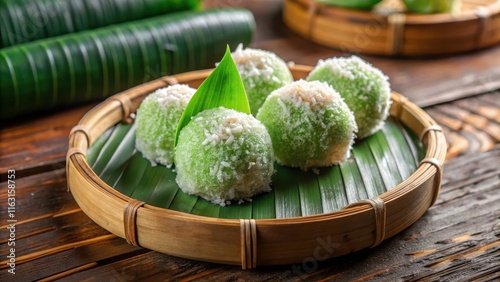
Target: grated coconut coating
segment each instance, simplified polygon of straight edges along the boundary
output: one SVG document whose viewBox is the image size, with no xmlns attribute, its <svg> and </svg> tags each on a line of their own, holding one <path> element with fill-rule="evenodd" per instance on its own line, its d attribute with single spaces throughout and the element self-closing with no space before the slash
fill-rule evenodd
<svg viewBox="0 0 500 282">
<path fill-rule="evenodd" d="M 246 91 L 252 114 L 255 116 L 258 110 L 264 102 L 266 98 L 272 91 L 277 89 L 286 84 L 291 83 L 293 79 L 292 75 L 285 62 L 274 53 L 264 50 L 248 48 L 244 49 L 239 45 L 237 49 L 232 53 L 232 57 L 236 65 L 242 79 L 244 87 Z"/>
<path fill-rule="evenodd" d="M 259 111 L 257 117 L 266 127 L 272 139 L 274 151 L 278 162 L 286 166 L 299 167 L 304 170 L 311 168 L 339 164 L 350 156 L 350 150 L 354 140 L 357 128 L 353 114 L 336 91 L 326 83 L 316 81 L 310 82 L 303 80 L 298 80 L 271 93 Z"/>
<path fill-rule="evenodd" d="M 342 96 L 345 102 L 354 113 L 358 127 L 357 137 L 361 139 L 371 135 L 380 129 L 388 116 L 391 102 L 391 92 L 388 77 L 379 70 L 360 58 L 355 56 L 347 58 L 332 58 L 325 60 L 320 60 L 313 70 L 308 74 L 307 80 L 312 81 L 316 80 L 329 83 Z"/>
<path fill-rule="evenodd" d="M 198 114 L 184 127 L 180 133 L 176 149 L 175 161 L 177 174 L 176 182 L 184 192 L 200 196 L 216 204 L 223 206 L 227 204 L 232 200 L 249 200 L 253 196 L 260 193 L 270 191 L 271 176 L 274 172 L 274 156 L 270 137 L 265 127 L 253 116 L 224 108 L 220 107 L 203 111 Z"/>
<path fill-rule="evenodd" d="M 156 90 L 147 96 L 142 102 L 137 111 L 137 115 L 135 123 L 137 124 L 136 133 L 135 146 L 151 163 L 154 167 L 158 163 L 171 167 L 174 160 L 174 140 L 178 122 L 188 102 L 196 90 L 186 85 L 177 84 Z"/>
</svg>

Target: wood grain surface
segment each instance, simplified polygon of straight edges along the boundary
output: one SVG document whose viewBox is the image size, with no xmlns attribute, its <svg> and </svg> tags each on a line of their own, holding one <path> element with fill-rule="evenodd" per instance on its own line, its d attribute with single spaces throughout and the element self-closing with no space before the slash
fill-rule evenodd
<svg viewBox="0 0 500 282">
<path fill-rule="evenodd" d="M 54 281 L 312 281 L 500 281 L 500 45 L 486 50 L 449 57 L 415 59 L 361 56 L 383 70 L 389 76 L 393 89 L 403 94 L 422 107 L 442 126 L 447 138 L 448 148 L 441 192 L 436 204 L 417 222 L 399 234 L 383 242 L 379 247 L 324 261 L 306 258 L 302 264 L 258 268 L 254 270 L 242 270 L 238 267 L 187 260 L 128 245 L 126 241 L 111 234 L 90 220 L 80 209 L 66 188 L 65 161 L 69 131 L 95 103 L 11 121 L 2 125 L 0 132 L 0 229 L 0 281 Z M 286 29 L 281 20 L 280 1 L 262 0 L 252 1 L 206 0 L 206 6 L 245 6 L 255 12 L 258 28 L 252 47 L 274 51 L 285 60 L 314 66 L 318 59 L 349 54 L 310 43 Z M 7 176 L 10 169 L 16 170 L 16 276 L 7 272 L 8 238 L 7 207 Z"/>
</svg>

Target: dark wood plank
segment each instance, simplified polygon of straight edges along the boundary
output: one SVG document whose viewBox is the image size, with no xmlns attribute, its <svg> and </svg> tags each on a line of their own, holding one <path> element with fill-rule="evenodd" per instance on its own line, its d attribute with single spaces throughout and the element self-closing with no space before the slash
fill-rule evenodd
<svg viewBox="0 0 500 282">
<path fill-rule="evenodd" d="M 54 277 L 62 278 L 69 274 L 76 269 L 80 271 L 84 269 L 108 264 L 114 261 L 119 261 L 142 254 L 147 253 L 151 251 L 126 244 L 122 238 L 114 238 L 74 248 L 53 254 L 45 256 L 35 260 L 30 263 L 19 264 L 16 268 L 16 277 L 17 281 L 32 281 Z M 38 267 L 33 267 L 34 264 Z"/>
<path fill-rule="evenodd" d="M 66 277 L 60 281 L 78 281 L 91 280 L 95 277 L 100 277 L 100 279 L 117 279 L 121 281 L 178 281 L 188 276 L 194 275 L 215 269 L 220 269 L 225 268 L 220 266 L 211 264 L 191 261 L 173 257 L 155 252 L 152 252 L 135 256 L 107 264 L 99 265 L 94 268 Z"/>
<path fill-rule="evenodd" d="M 39 174 L 28 177 L 16 178 L 16 219 L 19 221 L 31 220 L 40 217 L 48 217 L 76 209 L 79 209 L 71 194 L 67 192 L 67 188 L 64 168 Z M 0 189 L 0 199 L 6 199 L 8 190 L 6 189 Z M 7 209 L 0 209 L 0 216 L 7 219 Z M 5 182 L 0 182 L 2 188 L 7 186 Z"/>
<path fill-rule="evenodd" d="M 0 182 L 5 181 L 7 170 L 14 169 L 18 178 L 46 171 L 56 170 L 64 167 L 65 156 L 68 148 L 68 136 L 72 127 L 76 125 L 83 115 L 92 108 L 95 104 L 88 104 L 82 106 L 63 111 L 57 111 L 32 118 L 25 118 L 14 121 L 5 122 L 0 130 Z"/>
<path fill-rule="evenodd" d="M 494 100 L 500 100 L 500 90 L 495 92 L 477 96 L 466 99 L 457 100 L 453 102 L 425 108 L 430 115 L 444 130 L 448 145 L 447 159 L 449 160 L 461 154 L 473 154 L 477 152 L 484 152 L 491 149 L 500 142 L 500 108 L 486 102 L 487 99 Z"/>
</svg>

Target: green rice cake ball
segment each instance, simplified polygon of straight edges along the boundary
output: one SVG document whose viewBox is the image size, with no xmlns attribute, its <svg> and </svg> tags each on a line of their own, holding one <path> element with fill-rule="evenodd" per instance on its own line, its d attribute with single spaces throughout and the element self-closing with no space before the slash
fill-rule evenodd
<svg viewBox="0 0 500 282">
<path fill-rule="evenodd" d="M 380 129 L 383 125 L 388 115 L 391 102 L 391 92 L 388 77 L 379 70 L 360 58 L 355 56 L 347 58 L 332 58 L 325 60 L 320 60 L 308 76 L 306 80 L 311 81 L 317 80 L 329 83 L 342 96 L 349 107 L 354 113 L 358 127 L 357 137 L 361 139 L 371 135 Z"/>
<path fill-rule="evenodd" d="M 171 167 L 174 160 L 174 140 L 178 122 L 188 102 L 196 90 L 186 85 L 177 84 L 156 90 L 147 96 L 142 102 L 137 111 L 136 124 L 136 133 L 135 146 L 142 154 L 146 158 L 151 161 L 153 167 L 158 163 Z"/>
<path fill-rule="evenodd" d="M 240 46 L 232 53 L 232 57 L 237 67 L 243 82 L 248 98 L 252 114 L 255 116 L 258 110 L 264 102 L 267 96 L 273 91 L 293 81 L 293 77 L 285 62 L 274 53 L 263 50 L 248 48 L 244 49 Z"/>
<path fill-rule="evenodd" d="M 177 175 L 176 180 L 180 188 L 186 193 L 200 196 L 214 203 L 224 206 L 232 200 L 242 201 L 262 192 L 270 191 L 271 176 L 274 172 L 274 156 L 270 137 L 265 127 L 253 116 L 225 108 L 221 107 L 199 112 L 180 132 L 176 150 L 175 160 Z"/>
<path fill-rule="evenodd" d="M 311 168 L 339 164 L 350 156 L 350 151 L 357 129 L 353 114 L 338 93 L 326 83 L 315 81 L 310 82 L 303 80 L 298 80 L 272 92 L 258 112 L 257 117 L 267 128 L 271 137 L 277 161 L 283 165 L 294 167 L 299 167 L 304 170 Z"/>
</svg>

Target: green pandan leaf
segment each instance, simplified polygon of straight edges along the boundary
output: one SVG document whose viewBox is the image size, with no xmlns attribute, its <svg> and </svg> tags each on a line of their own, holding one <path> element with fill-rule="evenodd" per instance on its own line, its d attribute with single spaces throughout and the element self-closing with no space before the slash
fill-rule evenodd
<svg viewBox="0 0 500 282">
<path fill-rule="evenodd" d="M 226 52 L 221 61 L 211 74 L 205 80 L 199 87 L 191 99 L 181 117 L 178 124 L 175 139 L 175 145 L 177 145 L 178 137 L 180 132 L 189 122 L 193 116 L 205 110 L 219 107 L 223 107 L 250 114 L 250 109 L 248 100 L 240 75 L 234 62 L 231 56 L 231 51 L 227 45 Z"/>
</svg>

